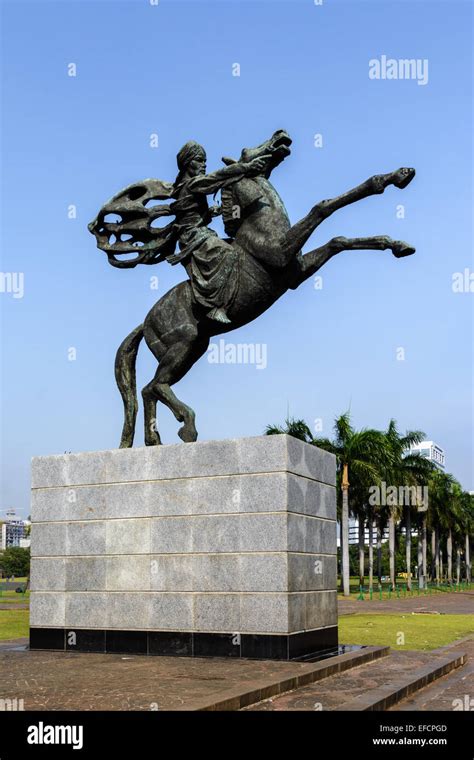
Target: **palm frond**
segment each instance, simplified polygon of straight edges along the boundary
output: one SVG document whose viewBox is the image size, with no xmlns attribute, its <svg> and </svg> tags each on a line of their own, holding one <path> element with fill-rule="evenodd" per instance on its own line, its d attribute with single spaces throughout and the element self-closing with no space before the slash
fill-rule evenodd
<svg viewBox="0 0 474 760">
<path fill-rule="evenodd" d="M 334 425 L 335 437 L 335 441 L 338 446 L 341 447 L 345 446 L 352 436 L 354 431 L 351 425 L 350 418 L 350 413 L 351 412 L 347 411 L 336 419 Z"/>
<path fill-rule="evenodd" d="M 265 435 L 271 435 L 282 434 L 286 432 L 286 430 L 279 426 L 275 425 L 267 425 L 264 432 Z"/>
<path fill-rule="evenodd" d="M 313 443 L 313 436 L 309 427 L 304 420 L 296 420 L 293 418 L 286 418 L 284 426 L 272 425 L 268 425 L 265 430 L 265 435 L 286 434 L 290 435 L 298 439 L 308 443 Z"/>
</svg>

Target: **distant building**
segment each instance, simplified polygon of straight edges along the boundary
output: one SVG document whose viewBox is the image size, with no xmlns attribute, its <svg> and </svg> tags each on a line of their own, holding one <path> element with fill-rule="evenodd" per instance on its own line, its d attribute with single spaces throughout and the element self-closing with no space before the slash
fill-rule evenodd
<svg viewBox="0 0 474 760">
<path fill-rule="evenodd" d="M 349 545 L 359 544 L 359 522 L 357 518 L 349 517 Z M 376 547 L 377 536 L 377 532 L 376 525 L 374 522 L 373 531 L 373 546 Z M 382 536 L 382 543 L 388 542 L 388 527 L 384 529 Z M 368 546 L 369 544 L 369 532 L 366 524 L 365 531 L 365 545 Z"/>
<path fill-rule="evenodd" d="M 8 510 L 6 514 L 6 520 L 2 523 L 0 535 L 0 552 L 11 547 L 16 547 L 29 548 L 30 544 L 30 539 L 27 535 L 27 527 L 31 524 L 27 521 L 23 521 L 16 516 L 14 510 Z"/>
<path fill-rule="evenodd" d="M 20 546 L 20 542 L 24 537 L 24 524 L 20 521 L 10 521 L 2 524 L 1 529 L 0 550 L 4 550 L 11 547 Z"/>
<path fill-rule="evenodd" d="M 430 461 L 441 470 L 445 471 L 445 452 L 440 446 L 433 441 L 426 440 L 414 445 L 410 449 L 410 453 L 418 453 L 422 456 Z"/>
</svg>

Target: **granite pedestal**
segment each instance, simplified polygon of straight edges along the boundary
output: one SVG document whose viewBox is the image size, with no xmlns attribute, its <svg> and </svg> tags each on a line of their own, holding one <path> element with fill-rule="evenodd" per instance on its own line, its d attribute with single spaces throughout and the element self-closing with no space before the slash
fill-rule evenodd
<svg viewBox="0 0 474 760">
<path fill-rule="evenodd" d="M 296 659 L 337 645 L 335 456 L 286 435 L 279 435 L 33 458 L 32 469 L 32 549 L 30 646 L 34 649 L 174 655 Z"/>
</svg>

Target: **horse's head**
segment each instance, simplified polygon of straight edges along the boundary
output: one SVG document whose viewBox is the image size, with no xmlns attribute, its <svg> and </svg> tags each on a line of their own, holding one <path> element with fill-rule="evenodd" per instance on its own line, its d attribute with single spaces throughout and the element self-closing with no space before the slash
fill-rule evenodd
<svg viewBox="0 0 474 760">
<path fill-rule="evenodd" d="M 264 191 L 261 183 L 246 181 L 244 176 L 244 181 L 239 181 L 221 191 L 222 215 L 226 232 L 230 238 L 235 237 L 243 221 L 243 212 L 254 205 L 261 198 Z M 291 153 L 290 148 L 292 141 L 288 133 L 284 130 L 277 130 L 270 138 L 256 147 L 243 149 L 239 161 L 243 163 L 248 163 L 256 159 L 265 157 L 265 161 L 258 176 L 268 179 L 273 169 L 277 166 Z M 227 166 L 236 163 L 235 159 L 223 157 L 223 161 Z M 240 210 L 239 214 L 234 213 L 236 208 Z M 252 173 L 251 179 L 258 177 Z M 276 191 L 272 188 L 273 197 Z"/>
<path fill-rule="evenodd" d="M 268 156 L 266 164 L 261 174 L 268 177 L 276 166 L 277 166 L 291 153 L 290 148 L 292 141 L 288 133 L 284 130 L 278 130 L 267 140 L 254 148 L 243 148 L 239 161 L 243 163 L 247 163 L 259 157 Z M 222 159 L 227 165 L 235 163 L 234 160 L 225 157 Z"/>
</svg>

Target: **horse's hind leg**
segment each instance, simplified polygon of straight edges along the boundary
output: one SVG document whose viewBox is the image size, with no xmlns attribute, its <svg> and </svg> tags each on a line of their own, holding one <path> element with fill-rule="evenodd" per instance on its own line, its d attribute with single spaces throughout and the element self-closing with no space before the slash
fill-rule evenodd
<svg viewBox="0 0 474 760">
<path fill-rule="evenodd" d="M 373 195 L 382 193 L 390 184 L 402 190 L 409 184 L 415 175 L 415 169 L 403 167 L 395 171 L 385 174 L 373 176 L 364 182 L 339 196 L 317 203 L 305 217 L 291 227 L 285 234 L 281 242 L 282 250 L 286 251 L 287 260 L 299 252 L 305 244 L 310 236 L 322 222 L 339 209 Z"/>
<path fill-rule="evenodd" d="M 197 440 L 197 431 L 195 425 L 195 415 L 193 410 L 177 398 L 170 386 L 179 381 L 187 372 L 197 359 L 205 353 L 209 342 L 208 338 L 197 339 L 194 329 L 190 335 L 180 335 L 181 339 L 168 348 L 161 356 L 159 360 L 159 366 L 154 378 L 142 391 L 145 410 L 145 443 L 150 446 L 161 442 L 156 431 L 156 402 L 161 401 L 171 410 L 178 421 L 184 423 L 177 433 L 184 442 L 191 442 Z M 151 350 L 154 346 L 150 345 Z"/>
<path fill-rule="evenodd" d="M 154 379 L 142 389 L 142 394 L 144 413 L 145 446 L 161 445 L 161 439 L 158 431 L 156 414 L 157 398 L 153 391 Z M 150 331 L 149 327 L 145 327 L 144 334 L 148 346 L 159 362 L 166 351 L 166 347 L 158 337 L 155 331 Z"/>
<path fill-rule="evenodd" d="M 158 399 L 167 406 L 171 410 L 178 421 L 184 423 L 178 431 L 178 436 L 185 442 L 192 442 L 196 440 L 198 436 L 197 430 L 195 426 L 195 414 L 192 408 L 180 401 L 173 392 L 169 384 L 158 382 L 155 387 L 158 395 Z"/>
<path fill-rule="evenodd" d="M 353 238 L 339 237 L 332 238 L 328 243 L 300 256 L 298 260 L 298 269 L 290 287 L 294 289 L 320 269 L 325 263 L 335 255 L 343 251 L 356 250 L 385 250 L 390 249 L 395 257 L 400 258 L 411 255 L 415 252 L 415 248 L 404 241 L 391 239 L 389 236 L 381 235 L 380 236 L 362 237 Z"/>
<path fill-rule="evenodd" d="M 148 446 L 161 444 L 161 439 L 158 431 L 157 424 L 156 414 L 157 398 L 153 391 L 154 383 L 153 379 L 149 384 L 142 389 L 142 394 L 144 409 L 145 444 Z"/>
</svg>

